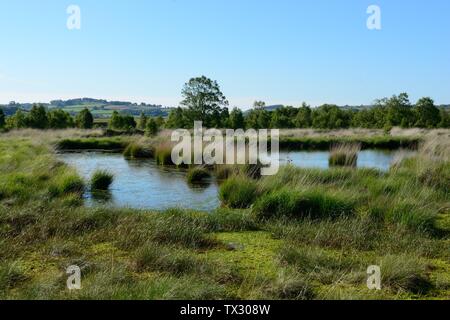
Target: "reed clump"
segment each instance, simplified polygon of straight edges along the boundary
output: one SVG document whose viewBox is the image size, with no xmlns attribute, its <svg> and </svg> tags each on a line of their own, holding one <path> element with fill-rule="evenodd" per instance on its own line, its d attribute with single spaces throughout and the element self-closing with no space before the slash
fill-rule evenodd
<svg viewBox="0 0 450 320">
<path fill-rule="evenodd" d="M 357 166 L 358 154 L 361 149 L 361 144 L 337 144 L 332 147 L 330 151 L 329 160 L 329 166 L 338 166 L 355 167 Z"/>
<path fill-rule="evenodd" d="M 203 183 L 207 181 L 207 180 L 211 178 L 211 174 L 210 173 L 206 168 L 200 167 L 192 167 L 187 173 L 186 180 L 187 178 L 188 183 L 194 184 Z"/>
<path fill-rule="evenodd" d="M 105 170 L 96 170 L 92 176 L 91 181 L 91 189 L 94 190 L 104 191 L 108 190 L 114 179 L 114 175 L 111 173 Z"/>
</svg>

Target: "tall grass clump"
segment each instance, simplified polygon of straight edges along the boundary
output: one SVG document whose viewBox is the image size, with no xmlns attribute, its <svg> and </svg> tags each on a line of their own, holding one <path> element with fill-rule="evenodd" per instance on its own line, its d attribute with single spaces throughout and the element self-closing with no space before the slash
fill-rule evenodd
<svg viewBox="0 0 450 320">
<path fill-rule="evenodd" d="M 356 167 L 357 164 L 358 154 L 361 149 L 361 144 L 337 144 L 332 147 L 330 152 L 329 159 L 329 166 L 339 166 Z"/>
<path fill-rule="evenodd" d="M 189 183 L 193 184 L 205 182 L 205 180 L 210 178 L 211 176 L 210 172 L 206 169 L 201 167 L 194 167 L 189 170 L 186 177 L 188 182 Z"/>
<path fill-rule="evenodd" d="M 387 286 L 393 289 L 407 291 L 418 294 L 423 294 L 432 288 L 429 277 L 427 275 L 427 264 L 417 257 L 405 254 L 401 255 L 387 255 L 381 258 L 378 263 L 381 269 L 381 280 L 382 286 Z"/>
<path fill-rule="evenodd" d="M 264 195 L 256 202 L 253 208 L 253 213 L 260 219 L 264 219 L 284 217 L 297 218 L 307 217 L 318 218 L 326 218 L 352 214 L 354 209 L 354 204 L 352 200 L 342 196 L 330 195 L 318 190 L 301 191 L 284 188 Z"/>
<path fill-rule="evenodd" d="M 52 196 L 58 196 L 70 194 L 76 194 L 80 195 L 84 192 L 85 184 L 82 178 L 80 178 L 77 174 L 69 172 L 58 176 L 54 179 L 54 183 L 49 187 L 49 191 Z"/>
<path fill-rule="evenodd" d="M 155 158 L 158 165 L 174 165 L 174 164 L 172 160 L 172 146 L 169 144 L 159 144 L 155 149 Z"/>
<path fill-rule="evenodd" d="M 216 178 L 219 180 L 225 180 L 232 176 L 232 175 L 234 171 L 232 166 L 230 165 L 216 165 L 214 169 L 214 173 Z"/>
<path fill-rule="evenodd" d="M 225 232 L 248 231 L 255 231 L 260 229 L 258 223 L 250 213 L 246 210 L 237 210 L 226 208 L 218 208 L 212 213 L 206 215 L 206 219 L 205 224 L 207 228 L 210 232 Z"/>
<path fill-rule="evenodd" d="M 235 176 L 230 178 L 223 183 L 220 188 L 219 195 L 222 202 L 227 206 L 231 208 L 249 208 L 254 202 L 258 194 L 258 188 L 257 184 L 254 180 L 247 178 L 239 176 Z"/>
<path fill-rule="evenodd" d="M 151 158 L 155 155 L 153 151 L 150 147 L 146 147 L 138 143 L 132 142 L 125 149 L 123 153 L 123 155 L 127 158 L 134 158 L 138 159 Z"/>
<path fill-rule="evenodd" d="M 2 296 L 1 292 L 9 289 L 14 287 L 18 284 L 22 282 L 27 279 L 27 277 L 18 263 L 2 262 L 0 265 L 0 298 Z"/>
<path fill-rule="evenodd" d="M 91 189 L 94 190 L 104 191 L 108 190 L 114 179 L 114 175 L 111 173 L 105 170 L 98 170 L 93 173 L 93 174 L 91 178 Z"/>
<path fill-rule="evenodd" d="M 425 207 L 419 205 L 412 199 L 405 200 L 399 200 L 396 202 L 391 204 L 387 210 L 385 216 L 387 221 L 397 223 L 401 225 L 405 226 L 413 230 L 426 231 L 432 231 L 435 229 L 436 213 Z"/>
<path fill-rule="evenodd" d="M 285 274 L 280 278 L 268 289 L 269 294 L 273 295 L 275 299 L 298 300 L 313 300 L 316 296 L 316 292 L 311 280 L 301 274 L 297 272 L 292 272 Z"/>
<path fill-rule="evenodd" d="M 151 271 L 168 272 L 176 275 L 180 275 L 190 273 L 203 273 L 207 268 L 206 263 L 202 260 L 196 258 L 194 254 L 184 250 L 172 248 L 167 248 L 151 243 L 149 243 L 137 251 L 136 256 L 136 263 L 135 261 L 136 270 L 140 272 L 145 271 Z"/>
</svg>

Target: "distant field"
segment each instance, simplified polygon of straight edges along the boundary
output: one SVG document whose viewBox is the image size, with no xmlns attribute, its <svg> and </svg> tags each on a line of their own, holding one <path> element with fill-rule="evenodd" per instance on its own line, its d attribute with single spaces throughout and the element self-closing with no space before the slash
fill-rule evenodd
<svg viewBox="0 0 450 320">
<path fill-rule="evenodd" d="M 164 117 L 168 115 L 167 109 L 163 110 L 159 108 L 153 107 L 143 107 L 135 105 L 116 105 L 92 104 L 86 103 L 88 104 L 79 104 L 70 106 L 60 107 L 61 109 L 72 114 L 76 114 L 83 110 L 84 108 L 88 108 L 95 118 L 107 118 L 111 117 L 112 113 L 116 111 L 133 115 L 136 117 L 139 116 L 142 111 L 146 113 L 146 115 L 156 116 L 160 115 Z"/>
</svg>

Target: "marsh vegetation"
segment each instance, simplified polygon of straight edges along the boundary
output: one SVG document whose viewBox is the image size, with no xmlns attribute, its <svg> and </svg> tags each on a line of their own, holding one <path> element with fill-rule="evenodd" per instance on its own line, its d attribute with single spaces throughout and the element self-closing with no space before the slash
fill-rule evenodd
<svg viewBox="0 0 450 320">
<path fill-rule="evenodd" d="M 157 171 L 143 179 L 160 181 L 156 173 L 172 172 L 170 178 L 147 192 L 157 192 L 167 183 L 168 199 L 179 193 L 196 192 L 186 181 L 188 172 L 193 182 L 206 178 L 205 168 L 172 168 L 168 162 L 169 147 L 164 131 L 155 137 L 104 137 L 97 131 L 25 131 L 2 133 L 0 142 L 0 299 L 258 299 L 448 299 L 450 295 L 450 222 L 449 209 L 450 161 L 450 133 L 446 130 L 421 132 L 420 147 L 415 155 L 397 158 L 387 171 L 367 168 L 335 167 L 328 169 L 302 168 L 286 164 L 276 176 L 260 177 L 250 168 L 209 168 L 206 174 L 221 178 L 205 188 L 211 188 L 218 202 L 213 208 L 201 211 L 167 206 L 153 209 L 135 209 L 111 206 L 88 206 L 86 200 L 91 175 L 85 175 L 62 160 L 60 152 L 65 149 L 116 151 L 112 156 L 134 168 L 139 168 L 143 162 L 137 158 L 140 152 L 130 152 L 125 158 L 121 153 L 133 143 L 152 151 L 150 161 Z M 66 268 L 71 265 L 79 265 L 82 272 L 82 290 L 70 292 L 66 289 Z M 368 265 L 382 266 L 382 291 L 369 291 L 366 286 Z M 359 140 L 357 135 L 341 137 L 320 132 L 306 138 L 297 134 L 289 138 L 298 141 Z M 418 141 L 416 132 L 412 137 L 394 136 L 393 140 Z M 99 186 L 106 187 L 108 174 L 98 174 Z M 113 192 L 121 174 L 115 174 L 109 188 Z M 103 166 L 92 165 L 93 169 L 110 170 L 107 159 Z M 368 140 L 384 135 L 376 132 L 362 138 Z M 170 184 L 174 176 L 178 176 L 178 184 Z"/>
</svg>

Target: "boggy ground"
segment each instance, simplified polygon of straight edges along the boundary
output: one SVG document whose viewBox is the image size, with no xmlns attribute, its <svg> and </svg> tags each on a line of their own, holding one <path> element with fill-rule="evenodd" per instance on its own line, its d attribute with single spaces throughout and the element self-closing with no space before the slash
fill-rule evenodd
<svg viewBox="0 0 450 320">
<path fill-rule="evenodd" d="M 224 207 L 213 212 L 203 213 L 174 209 L 161 212 L 84 207 L 81 195 L 87 184 L 75 171 L 57 160 L 54 147 L 64 139 L 79 139 L 100 144 L 125 147 L 137 137 L 102 138 L 100 131 L 72 131 L 42 132 L 28 130 L 20 132 L 11 132 L 0 136 L 0 299 L 328 299 L 450 299 L 450 197 L 449 131 L 419 132 L 424 141 L 416 158 L 400 160 L 386 173 L 364 169 L 338 168 L 323 171 L 283 167 L 276 176 L 254 180 L 241 172 L 221 184 L 220 196 Z M 66 267 L 78 264 L 82 273 L 82 290 L 70 291 L 66 288 Z M 366 288 L 367 268 L 371 265 L 380 265 L 382 275 L 382 291 L 371 291 Z"/>
</svg>

